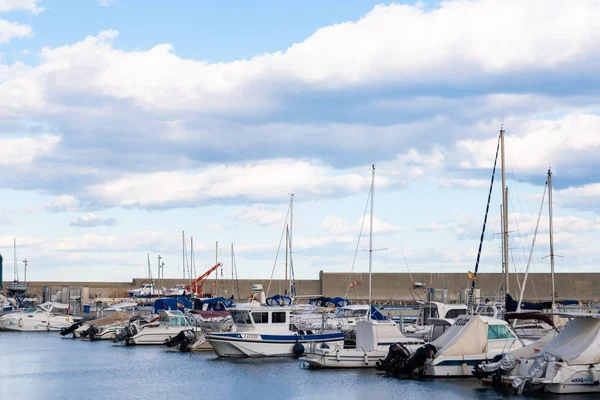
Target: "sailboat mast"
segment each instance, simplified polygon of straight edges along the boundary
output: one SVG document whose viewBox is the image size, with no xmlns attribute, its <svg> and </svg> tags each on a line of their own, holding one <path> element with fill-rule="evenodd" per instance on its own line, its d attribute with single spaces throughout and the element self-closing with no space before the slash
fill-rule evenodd
<svg viewBox="0 0 600 400">
<path fill-rule="evenodd" d="M 216 275 L 215 280 L 215 292 L 214 297 L 218 297 L 218 280 L 219 276 L 218 271 L 218 267 L 215 272 Z M 215 248 L 215 265 L 219 264 L 218 263 L 218 241 L 216 241 Z"/>
<path fill-rule="evenodd" d="M 290 270 L 288 286 L 288 295 L 291 296 L 292 284 L 292 272 L 293 268 L 292 255 L 292 239 L 293 217 L 293 209 L 294 195 L 292 192 L 290 202 L 290 217 L 289 234 L 288 232 L 289 238 L 289 258 Z M 286 273 L 287 271 L 287 261 L 286 263 Z"/>
<path fill-rule="evenodd" d="M 550 252 L 551 273 L 552 295 L 552 312 L 555 312 L 555 283 L 554 268 L 555 270 L 554 261 L 554 256 L 555 258 L 553 243 L 553 216 L 552 193 L 552 173 L 550 167 L 547 172 L 548 176 L 548 181 L 549 203 L 549 230 Z"/>
<path fill-rule="evenodd" d="M 372 181 L 371 185 L 370 218 L 370 222 L 369 245 L 369 306 L 371 305 L 372 301 L 372 251 L 373 253 L 372 246 L 373 222 L 374 197 L 374 186 L 375 170 L 375 166 L 376 165 L 372 164 Z"/>
<path fill-rule="evenodd" d="M 287 285 L 288 279 L 288 259 L 289 239 L 289 228 L 286 224 L 286 243 L 285 262 L 285 281 Z M 286 293 L 283 294 L 288 295 L 287 290 L 286 288 Z"/>
<path fill-rule="evenodd" d="M 503 244 L 504 278 L 504 286 L 505 298 L 509 291 L 509 268 L 508 245 L 508 201 L 507 197 L 505 172 L 506 168 L 505 159 L 505 149 L 504 140 L 505 132 L 502 126 L 500 131 L 501 145 L 501 168 L 503 203 L 503 222 L 502 226 Z"/>
<path fill-rule="evenodd" d="M 182 231 L 182 266 L 183 276 L 183 280 L 185 280 L 186 273 L 185 270 L 186 266 L 185 265 L 185 251 L 186 253 L 185 244 L 185 234 L 183 229 Z"/>
<path fill-rule="evenodd" d="M 19 280 L 18 273 L 17 256 L 16 253 L 16 237 L 14 237 L 13 240 L 14 259 L 13 261 L 14 263 L 14 281 L 18 281 Z"/>
</svg>

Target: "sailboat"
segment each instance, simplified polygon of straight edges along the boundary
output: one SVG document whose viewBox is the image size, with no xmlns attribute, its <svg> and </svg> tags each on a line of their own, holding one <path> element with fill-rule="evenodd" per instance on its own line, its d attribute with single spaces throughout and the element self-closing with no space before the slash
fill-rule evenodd
<svg viewBox="0 0 600 400">
<path fill-rule="evenodd" d="M 399 343 L 409 351 L 413 351 L 426 344 L 422 339 L 410 338 L 405 337 L 394 322 L 383 317 L 376 309 L 373 313 L 371 276 L 372 272 L 372 256 L 373 210 L 375 167 L 373 164 L 372 168 L 371 199 L 370 231 L 369 244 L 369 301 L 368 318 L 356 321 L 356 348 L 347 348 L 342 344 L 335 345 L 312 343 L 309 347 L 307 353 L 300 359 L 312 368 L 373 368 L 387 356 L 389 347 Z"/>
<path fill-rule="evenodd" d="M 16 238 L 14 238 L 14 242 L 13 246 L 14 252 L 14 281 L 6 285 L 7 293 L 14 295 L 21 295 L 26 293 L 28 289 L 28 284 L 25 282 L 19 282 L 19 274 L 17 262 L 16 247 Z M 24 260 L 25 268 L 25 281 L 26 279 L 26 274 L 27 260 Z"/>
</svg>

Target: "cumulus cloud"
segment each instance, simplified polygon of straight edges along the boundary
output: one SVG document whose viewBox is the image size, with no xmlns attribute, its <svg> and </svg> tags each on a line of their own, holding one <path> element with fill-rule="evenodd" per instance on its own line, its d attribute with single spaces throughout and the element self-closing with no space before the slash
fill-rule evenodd
<svg viewBox="0 0 600 400">
<path fill-rule="evenodd" d="M 242 222 L 254 225 L 267 226 L 282 226 L 287 216 L 278 209 L 274 207 L 262 204 L 254 204 L 249 206 L 248 206 L 231 211 L 229 215 L 236 220 Z"/>
<path fill-rule="evenodd" d="M 14 38 L 23 38 L 32 36 L 32 28 L 27 25 L 23 25 L 16 22 L 11 22 L 4 20 L 0 20 L 0 44 L 4 43 L 5 44 L 10 42 Z"/>
<path fill-rule="evenodd" d="M 169 173 L 134 174 L 106 183 L 90 186 L 87 194 L 107 206 L 120 206 L 159 207 L 167 205 L 178 206 L 198 205 L 202 202 L 235 198 L 239 200 L 255 199 L 253 200 L 285 199 L 291 191 L 301 197 L 330 196 L 340 192 L 350 193 L 362 190 L 369 185 L 369 177 L 365 174 L 361 176 L 355 172 L 333 171 L 318 161 L 284 160 L 267 160 L 249 164 L 211 166 L 200 172 L 190 173 L 177 172 Z M 386 187 L 386 180 L 382 177 L 379 182 L 382 187 Z"/>
<path fill-rule="evenodd" d="M 30 164 L 38 157 L 49 154 L 55 150 L 61 140 L 60 136 L 45 135 L 37 138 L 0 138 L 0 145 L 3 149 L 3 156 L 0 160 L 0 166 Z"/>
<path fill-rule="evenodd" d="M 0 0 L 0 12 L 21 11 L 27 11 L 35 13 L 38 13 L 45 10 L 38 5 L 42 0 Z"/>
<path fill-rule="evenodd" d="M 91 213 L 89 213 L 79 217 L 70 222 L 70 226 L 81 227 L 87 227 L 108 226 L 112 226 L 116 224 L 116 219 L 113 217 L 104 217 Z"/>
<path fill-rule="evenodd" d="M 321 224 L 321 229 L 334 235 L 357 235 L 359 233 L 364 220 L 360 217 L 355 224 L 351 224 L 345 219 L 330 215 L 325 218 Z M 403 230 L 403 228 L 394 225 L 383 221 L 373 216 L 373 233 L 376 234 L 395 233 Z M 368 235 L 370 223 L 370 217 L 366 215 L 364 222 L 362 233 L 364 235 Z"/>
<path fill-rule="evenodd" d="M 44 205 L 45 210 L 55 213 L 60 212 L 70 212 L 79 210 L 80 202 L 75 197 L 68 195 L 60 195 L 50 202 Z"/>
</svg>

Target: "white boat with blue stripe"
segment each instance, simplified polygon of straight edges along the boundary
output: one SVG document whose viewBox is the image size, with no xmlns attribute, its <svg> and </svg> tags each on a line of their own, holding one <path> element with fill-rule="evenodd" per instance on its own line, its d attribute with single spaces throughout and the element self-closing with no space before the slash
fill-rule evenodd
<svg viewBox="0 0 600 400">
<path fill-rule="evenodd" d="M 343 345 L 345 335 L 341 332 L 314 332 L 310 330 L 305 331 L 293 329 L 294 326 L 290 324 L 290 313 L 295 308 L 291 307 L 263 306 L 251 304 L 248 308 L 239 308 L 230 310 L 234 322 L 236 326 L 236 332 L 218 333 L 212 333 L 208 336 L 208 340 L 218 356 L 238 358 L 251 357 L 289 357 L 302 355 L 309 345 L 327 343 L 331 345 Z"/>
</svg>

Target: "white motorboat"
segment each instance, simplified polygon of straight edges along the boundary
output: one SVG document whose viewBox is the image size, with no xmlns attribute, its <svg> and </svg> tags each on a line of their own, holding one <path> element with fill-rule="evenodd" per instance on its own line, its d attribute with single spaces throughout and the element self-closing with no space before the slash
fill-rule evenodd
<svg viewBox="0 0 600 400">
<path fill-rule="evenodd" d="M 145 283 L 140 286 L 140 288 L 128 290 L 128 293 L 130 297 L 135 298 L 148 298 L 155 297 L 159 295 L 159 291 L 155 289 L 153 284 L 151 283 Z"/>
<path fill-rule="evenodd" d="M 408 337 L 418 338 L 426 340 L 435 340 L 439 335 L 435 326 L 445 325 L 440 320 L 444 320 L 448 323 L 446 325 L 451 325 L 458 316 L 467 314 L 467 306 L 463 304 L 448 304 L 440 302 L 430 301 L 432 302 L 422 302 L 420 305 L 419 313 L 415 324 L 408 324 L 404 325 L 403 333 Z"/>
<path fill-rule="evenodd" d="M 318 344 L 325 343 L 331 346 L 343 346 L 344 336 L 343 332 L 331 332 L 315 333 L 311 330 L 305 331 L 299 330 L 294 332 L 290 328 L 290 312 L 295 309 L 291 307 L 263 306 L 250 303 L 245 309 L 241 307 L 230 310 L 233 320 L 236 325 L 236 332 L 222 332 L 210 333 L 207 338 L 218 356 L 223 357 L 289 357 L 302 354 L 309 345 L 314 343 Z"/>
<path fill-rule="evenodd" d="M 519 340 L 506 321 L 478 315 L 464 315 L 457 318 L 453 325 L 442 335 L 431 343 L 435 348 L 435 353 L 433 357 L 425 361 L 424 370 L 425 375 L 438 377 L 457 376 L 472 376 L 472 367 L 481 362 L 490 359 L 500 354 L 513 351 L 523 347 L 524 343 Z"/>
<path fill-rule="evenodd" d="M 124 340 L 127 345 L 164 345 L 165 341 L 174 337 L 182 331 L 185 330 L 195 329 L 189 317 L 184 315 L 181 311 L 165 310 L 158 310 L 159 318 L 143 325 L 138 323 L 131 324 L 124 328 L 119 334 L 114 337 L 113 341 L 118 342 Z"/>
<path fill-rule="evenodd" d="M 131 315 L 129 314 L 119 312 L 115 312 L 105 317 L 93 320 L 81 325 L 73 331 L 73 338 L 88 338 L 91 340 L 104 340 L 111 339 L 116 333 L 121 331 L 126 326 L 130 323 Z"/>
<path fill-rule="evenodd" d="M 66 315 L 69 305 L 52 302 L 46 302 L 34 308 L 30 308 L 24 311 L 7 314 L 0 317 L 0 330 L 15 331 L 28 331 L 32 332 L 43 331 L 59 331 L 63 328 L 68 328 L 75 322 L 82 320 L 81 317 Z"/>
<path fill-rule="evenodd" d="M 182 284 L 179 284 L 169 289 L 163 288 L 163 292 L 165 297 L 176 297 L 185 296 L 186 294 L 186 286 Z"/>
<path fill-rule="evenodd" d="M 394 322 L 390 320 L 381 321 L 369 319 L 356 321 L 356 348 L 346 348 L 342 345 L 331 346 L 325 343 L 321 344 L 310 344 L 306 355 L 300 358 L 313 368 L 362 368 L 375 367 L 377 363 L 385 359 L 388 354 L 389 346 L 399 342 L 411 352 L 419 348 L 425 344 L 424 340 L 405 337 Z"/>
<path fill-rule="evenodd" d="M 572 318 L 563 331 L 547 344 L 535 358 L 530 358 L 528 363 L 530 367 L 527 372 L 517 377 L 512 378 L 512 385 L 518 392 L 522 392 L 529 387 L 539 388 L 550 393 L 561 394 L 600 393 L 600 314 L 560 314 L 561 317 Z"/>
</svg>

